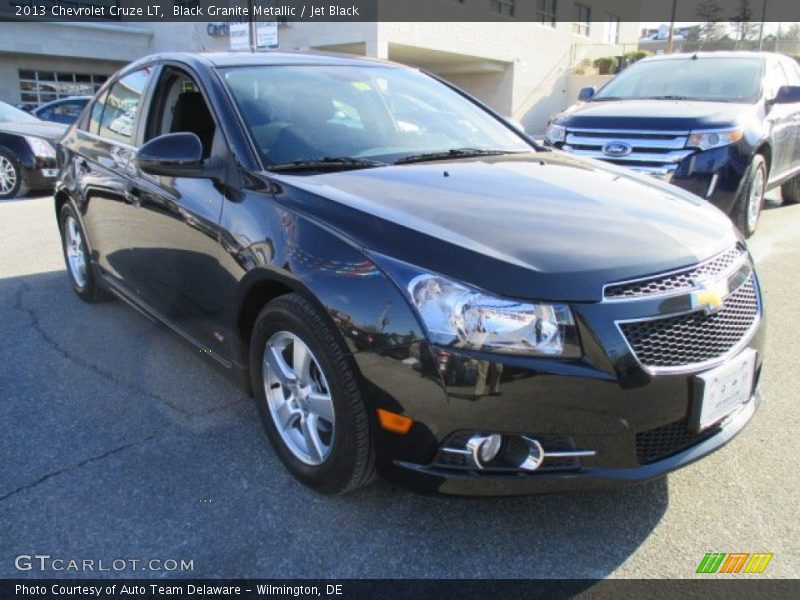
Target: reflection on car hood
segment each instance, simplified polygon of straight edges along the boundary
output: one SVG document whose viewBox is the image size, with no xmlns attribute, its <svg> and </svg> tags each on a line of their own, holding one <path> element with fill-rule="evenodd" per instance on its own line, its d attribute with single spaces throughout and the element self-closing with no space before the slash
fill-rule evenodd
<svg viewBox="0 0 800 600">
<path fill-rule="evenodd" d="M 735 125 L 742 114 L 755 109 L 754 105 L 711 102 L 667 100 L 622 100 L 620 101 L 594 101 L 573 106 L 555 120 L 557 123 L 575 128 L 665 130 L 681 130 L 723 128 Z"/>
<path fill-rule="evenodd" d="M 597 161 L 586 161 L 557 152 L 384 167 L 313 175 L 271 174 L 271 178 L 292 189 L 278 194 L 279 199 L 339 230 L 363 247 L 451 277 L 498 294 L 523 298 L 582 301 L 600 301 L 603 284 L 687 266 L 733 245 L 738 237 L 725 215 L 699 198 L 668 185 Z"/>
<path fill-rule="evenodd" d="M 54 143 L 60 140 L 63 136 L 68 126 L 63 124 L 45 121 L 11 121 L 7 122 L 0 122 L 0 132 L 22 135 L 29 135 L 44 138 Z"/>
</svg>

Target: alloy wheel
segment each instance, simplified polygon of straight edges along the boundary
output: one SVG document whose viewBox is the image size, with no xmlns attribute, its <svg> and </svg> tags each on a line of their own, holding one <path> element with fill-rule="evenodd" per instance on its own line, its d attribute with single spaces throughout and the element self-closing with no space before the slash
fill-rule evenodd
<svg viewBox="0 0 800 600">
<path fill-rule="evenodd" d="M 86 274 L 86 257 L 80 227 L 74 216 L 68 216 L 65 221 L 64 230 L 64 242 L 70 274 L 78 288 L 82 288 L 86 286 L 87 279 Z"/>
<path fill-rule="evenodd" d="M 329 386 L 316 357 L 309 347 L 295 334 L 281 330 L 271 336 L 265 346 L 262 365 L 264 386 L 269 410 L 277 430 L 287 448 L 302 462 L 314 466 L 324 463 L 330 455 L 333 447 L 335 420 L 334 408 Z"/>
<path fill-rule="evenodd" d="M 11 161 L 6 156 L 0 156 L 0 194 L 8 194 L 15 188 L 17 181 L 17 173 L 15 168 Z"/>
</svg>

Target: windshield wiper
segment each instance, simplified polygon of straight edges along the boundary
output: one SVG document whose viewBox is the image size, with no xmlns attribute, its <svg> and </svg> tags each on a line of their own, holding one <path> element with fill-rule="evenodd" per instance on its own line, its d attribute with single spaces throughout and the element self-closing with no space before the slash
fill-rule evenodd
<svg viewBox="0 0 800 600">
<path fill-rule="evenodd" d="M 644 97 L 638 98 L 645 100 L 693 100 L 694 98 L 688 96 L 678 95 L 661 95 L 659 96 L 654 96 Z"/>
<path fill-rule="evenodd" d="M 470 148 L 457 148 L 444 151 L 416 154 L 401 158 L 396 160 L 394 164 L 405 164 L 409 163 L 442 160 L 452 158 L 465 158 L 479 156 L 501 155 L 506 154 L 513 154 L 518 152 L 511 151 Z"/>
<path fill-rule="evenodd" d="M 320 159 L 306 160 L 299 160 L 281 164 L 268 166 L 266 170 L 273 171 L 317 170 L 353 169 L 386 166 L 386 163 L 372 160 L 353 157 L 325 157 Z"/>
</svg>

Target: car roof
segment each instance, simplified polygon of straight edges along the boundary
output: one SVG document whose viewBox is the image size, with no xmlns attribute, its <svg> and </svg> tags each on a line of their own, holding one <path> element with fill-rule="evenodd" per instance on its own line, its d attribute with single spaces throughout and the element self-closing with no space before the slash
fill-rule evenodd
<svg viewBox="0 0 800 600">
<path fill-rule="evenodd" d="M 778 53 L 751 51 L 710 51 L 704 52 L 701 51 L 697 52 L 681 53 L 658 55 L 648 57 L 642 60 L 651 61 L 657 61 L 683 59 L 697 57 L 697 59 L 732 58 L 746 58 L 750 59 L 755 58 L 765 60 L 771 57 L 777 57 L 786 56 Z"/>
<path fill-rule="evenodd" d="M 139 59 L 135 64 L 158 62 L 180 62 L 188 64 L 201 65 L 212 68 L 220 68 L 244 66 L 309 65 L 329 66 L 333 65 L 346 66 L 378 66 L 402 68 L 408 67 L 383 60 L 344 54 L 306 51 L 301 52 L 271 51 L 249 52 L 192 53 L 188 52 L 174 52 L 155 54 Z"/>
<path fill-rule="evenodd" d="M 82 101 L 90 101 L 94 96 L 84 95 L 82 96 L 70 96 L 61 98 L 44 103 L 37 108 L 41 108 L 49 105 L 67 102 Z"/>
</svg>

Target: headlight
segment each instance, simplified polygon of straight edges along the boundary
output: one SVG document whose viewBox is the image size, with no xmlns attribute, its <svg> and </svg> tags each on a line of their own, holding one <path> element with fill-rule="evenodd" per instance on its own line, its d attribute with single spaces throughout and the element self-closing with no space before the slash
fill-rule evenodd
<svg viewBox="0 0 800 600">
<path fill-rule="evenodd" d="M 730 128 L 732 129 L 697 131 L 691 132 L 688 138 L 686 146 L 707 150 L 732 144 L 740 140 L 743 136 L 743 128 Z"/>
<path fill-rule="evenodd" d="M 407 290 L 414 306 L 420 315 L 432 342 L 440 345 L 509 354 L 546 356 L 579 357 L 580 353 L 574 321 L 569 307 L 561 304 L 530 303 L 488 295 L 437 275 L 422 274 L 415 277 L 408 283 Z"/>
<path fill-rule="evenodd" d="M 23 136 L 31 149 L 31 150 L 35 156 L 45 158 L 56 158 L 56 152 L 54 146 L 46 140 L 42 138 L 31 136 Z"/>
<path fill-rule="evenodd" d="M 551 143 L 560 143 L 565 141 L 566 137 L 566 128 L 562 126 L 555 124 L 550 124 L 547 129 L 545 135 L 546 139 Z"/>
</svg>

